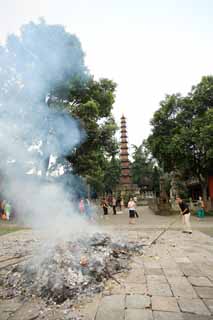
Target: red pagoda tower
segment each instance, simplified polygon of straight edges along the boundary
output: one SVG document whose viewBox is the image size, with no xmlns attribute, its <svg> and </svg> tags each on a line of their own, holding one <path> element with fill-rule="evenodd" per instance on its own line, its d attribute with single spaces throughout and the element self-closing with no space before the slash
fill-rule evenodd
<svg viewBox="0 0 213 320">
<path fill-rule="evenodd" d="M 116 188 L 116 191 L 120 192 L 122 196 L 128 195 L 132 194 L 133 195 L 139 194 L 139 189 L 137 185 L 133 184 L 130 169 L 130 165 L 128 149 L 128 143 L 127 130 L 126 119 L 124 115 L 122 115 L 121 120 L 121 132 L 120 151 L 121 171 L 120 180 L 119 184 Z"/>
<path fill-rule="evenodd" d="M 129 156 L 128 149 L 127 130 L 126 123 L 126 119 L 123 114 L 121 118 L 121 137 L 120 150 L 121 170 L 120 182 L 120 186 L 122 190 L 130 190 L 131 188 L 132 182 L 130 170 L 130 164 L 128 156 Z"/>
</svg>

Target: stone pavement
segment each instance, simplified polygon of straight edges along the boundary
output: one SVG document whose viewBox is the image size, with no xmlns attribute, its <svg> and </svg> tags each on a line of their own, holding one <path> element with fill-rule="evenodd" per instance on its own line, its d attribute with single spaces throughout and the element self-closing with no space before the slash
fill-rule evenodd
<svg viewBox="0 0 213 320">
<path fill-rule="evenodd" d="M 192 235 L 182 233 L 180 229 L 181 225 L 178 220 L 168 231 L 167 227 L 177 217 L 163 217 L 155 216 L 147 209 L 143 208 L 142 223 L 141 221 L 136 225 L 128 225 L 124 223 L 127 217 L 109 217 L 103 224 L 106 228 L 108 232 L 124 232 L 130 240 L 144 239 L 145 246 L 143 256 L 134 257 L 131 265 L 132 269 L 128 274 L 115 277 L 121 284 L 110 281 L 101 296 L 81 310 L 87 320 L 199 320 L 207 320 L 213 319 L 213 238 L 210 237 L 196 230 Z M 213 219 L 209 217 L 208 221 L 201 222 L 203 228 L 213 225 Z M 199 230 L 199 223 L 194 217 L 192 225 Z M 154 245 L 150 243 L 160 235 L 161 235 Z M 117 219 L 116 223 L 113 224 L 113 220 Z M 123 221 L 118 223 L 119 219 Z"/>
<path fill-rule="evenodd" d="M 112 279 L 106 283 L 104 292 L 93 298 L 90 302 L 80 306 L 76 306 L 77 310 L 81 313 L 85 320 L 208 320 L 213 319 L 213 238 L 197 230 L 194 230 L 192 235 L 181 233 L 181 225 L 177 220 L 170 229 L 166 229 L 177 217 L 163 217 L 155 216 L 149 209 L 143 208 L 138 210 L 142 217 L 137 221 L 137 225 L 128 225 L 128 218 L 126 213 L 115 217 L 111 216 L 100 222 L 100 228 L 114 234 L 122 234 L 132 240 L 142 239 L 144 244 L 144 256 L 135 256 L 132 260 L 130 273 L 116 275 L 116 281 Z M 67 306 L 66 310 L 56 309 L 48 312 L 38 306 L 37 302 L 29 301 L 20 302 L 15 299 L 7 301 L 0 301 L 0 320 L 31 320 L 35 319 L 68 320 L 75 319 L 71 317 L 72 311 Z M 202 224 L 202 228 L 213 226 L 213 218 L 207 218 Z M 200 229 L 198 220 L 193 218 L 193 228 Z M 23 241 L 28 239 L 29 233 L 25 231 Z M 7 235 L 14 241 L 16 234 Z M 21 231 L 16 235 L 22 238 Z M 34 237 L 34 243 L 38 240 Z M 3 235 L 2 240 L 7 238 Z"/>
</svg>

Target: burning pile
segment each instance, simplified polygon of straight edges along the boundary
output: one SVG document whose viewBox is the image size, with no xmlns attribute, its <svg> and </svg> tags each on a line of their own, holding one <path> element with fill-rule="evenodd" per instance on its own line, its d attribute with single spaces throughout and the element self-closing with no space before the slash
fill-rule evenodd
<svg viewBox="0 0 213 320">
<path fill-rule="evenodd" d="M 43 298 L 46 302 L 60 304 L 69 299 L 73 301 L 80 300 L 81 297 L 90 295 L 101 291 L 104 286 L 104 281 L 108 279 L 119 272 L 125 271 L 129 269 L 129 259 L 131 255 L 135 253 L 142 254 L 142 244 L 139 243 L 125 242 L 121 240 L 115 241 L 110 238 L 107 234 L 97 233 L 82 237 L 74 241 L 61 242 L 54 246 L 49 247 L 45 249 L 45 254 L 41 257 L 37 256 L 13 268 L 9 273 L 6 279 L 7 297 L 22 296 L 26 297 L 35 296 Z"/>
</svg>

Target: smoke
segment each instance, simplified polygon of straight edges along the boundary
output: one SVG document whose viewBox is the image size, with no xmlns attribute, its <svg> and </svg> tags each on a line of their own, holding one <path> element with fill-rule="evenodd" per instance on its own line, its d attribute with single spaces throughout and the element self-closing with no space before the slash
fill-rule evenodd
<svg viewBox="0 0 213 320">
<path fill-rule="evenodd" d="M 1 190 L 6 198 L 13 204 L 16 214 L 28 225 L 39 228 L 46 228 L 54 235 L 58 236 L 83 231 L 86 225 L 78 215 L 75 204 L 71 201 L 75 196 L 75 189 L 67 190 L 65 185 L 58 183 L 58 178 L 49 177 L 50 158 L 61 159 L 80 144 L 85 135 L 82 131 L 78 122 L 67 113 L 54 105 L 53 109 L 46 104 L 47 96 L 56 96 L 60 91 L 60 97 L 66 97 L 71 85 L 71 80 L 77 77 L 83 81 L 87 79 L 88 73 L 83 60 L 84 55 L 79 40 L 74 36 L 67 33 L 62 26 L 50 26 L 41 20 L 38 24 L 30 23 L 22 28 L 20 37 L 10 36 L 5 47 L 0 47 L 0 156 Z M 65 171 L 61 164 L 61 172 Z M 73 179 L 70 171 L 68 176 Z"/>
</svg>

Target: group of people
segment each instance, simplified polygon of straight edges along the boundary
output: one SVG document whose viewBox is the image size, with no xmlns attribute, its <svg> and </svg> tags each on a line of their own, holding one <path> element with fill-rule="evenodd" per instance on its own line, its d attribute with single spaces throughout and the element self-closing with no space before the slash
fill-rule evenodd
<svg viewBox="0 0 213 320">
<path fill-rule="evenodd" d="M 87 219 L 91 220 L 92 218 L 92 212 L 90 200 L 86 197 L 87 198 L 81 198 L 79 201 L 79 207 L 78 205 L 79 212 L 83 217 L 84 215 Z"/>
<path fill-rule="evenodd" d="M 108 215 L 109 211 L 109 207 L 112 207 L 113 213 L 113 215 L 116 215 L 117 213 L 117 206 L 119 209 L 119 211 L 122 211 L 124 207 L 124 202 L 123 198 L 119 197 L 117 198 L 114 196 L 110 196 L 106 197 L 103 197 L 100 204 L 103 209 L 103 213 L 104 215 Z"/>
<path fill-rule="evenodd" d="M 6 200 L 2 200 L 0 203 L 0 218 L 3 220 L 10 220 L 12 208 L 11 204 L 7 201 Z"/>
<path fill-rule="evenodd" d="M 125 200 L 121 197 L 118 197 L 116 200 L 115 196 L 109 197 L 103 197 L 100 204 L 103 209 L 103 213 L 104 215 L 108 215 L 109 211 L 108 212 L 109 207 L 112 207 L 113 212 L 113 216 L 117 214 L 116 208 L 117 210 L 117 206 L 121 212 L 125 206 L 124 201 Z M 136 209 L 137 203 L 137 197 L 131 198 L 133 197 L 131 197 L 128 202 L 127 206 L 129 213 L 129 223 L 132 224 L 134 223 L 136 217 L 139 218 L 139 217 L 138 213 Z"/>
<path fill-rule="evenodd" d="M 178 204 L 182 218 L 182 221 L 184 228 L 183 232 L 186 233 L 191 234 L 192 230 L 190 220 L 191 213 L 188 205 L 180 196 L 176 196 L 176 203 Z M 103 210 L 104 215 L 107 215 L 109 206 L 111 206 L 113 210 L 113 213 L 115 216 L 116 212 L 116 208 L 119 202 L 119 206 L 121 210 L 124 206 L 124 203 L 122 197 L 118 202 L 114 196 L 113 196 L 110 201 L 105 197 L 101 199 L 101 206 Z M 130 225 L 135 223 L 135 218 L 139 218 L 139 216 L 137 210 L 137 198 L 135 197 L 131 197 L 128 202 L 127 206 L 129 214 L 129 221 Z M 205 205 L 203 200 L 200 196 L 199 199 L 197 214 L 199 219 L 204 217 L 205 211 Z"/>
</svg>

